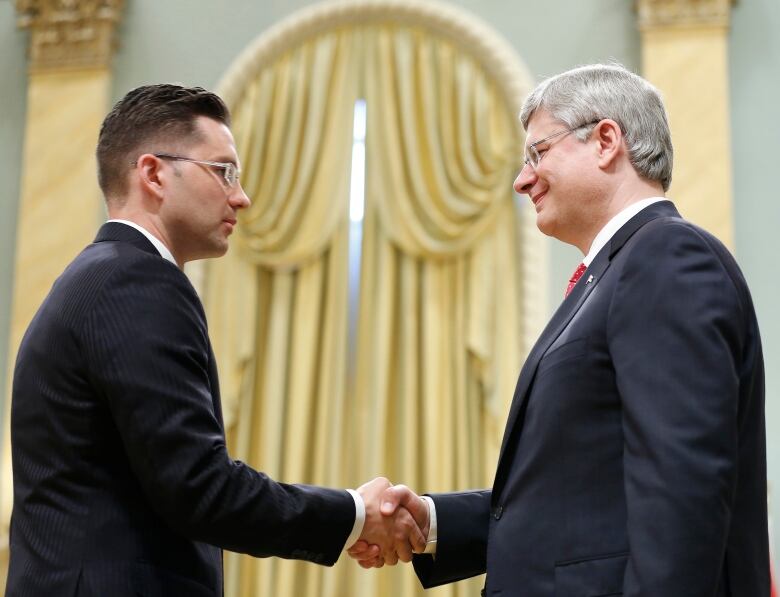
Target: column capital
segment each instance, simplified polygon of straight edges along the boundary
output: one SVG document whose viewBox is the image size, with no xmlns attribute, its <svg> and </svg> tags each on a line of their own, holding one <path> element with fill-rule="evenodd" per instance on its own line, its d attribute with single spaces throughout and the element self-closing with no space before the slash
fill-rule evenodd
<svg viewBox="0 0 780 597">
<path fill-rule="evenodd" d="M 648 30 L 666 28 L 709 26 L 729 27 L 730 21 L 731 6 L 736 4 L 736 0 L 636 0 L 638 15 L 639 26 L 641 30 Z"/>
<path fill-rule="evenodd" d="M 30 30 L 29 67 L 31 71 L 47 71 L 80 68 L 95 68 L 108 67 L 116 45 L 115 31 L 124 7 L 124 0 L 16 0 L 17 24 L 21 28 Z"/>
</svg>

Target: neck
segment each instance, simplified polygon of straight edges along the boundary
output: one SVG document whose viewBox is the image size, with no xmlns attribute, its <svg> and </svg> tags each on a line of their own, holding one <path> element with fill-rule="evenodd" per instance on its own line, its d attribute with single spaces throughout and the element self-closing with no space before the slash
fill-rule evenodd
<svg viewBox="0 0 780 597">
<path fill-rule="evenodd" d="M 113 206 L 109 205 L 108 212 L 109 219 L 113 219 L 124 220 L 132 222 L 143 228 L 165 245 L 171 252 L 179 267 L 183 268 L 184 263 L 173 249 L 170 241 L 164 227 L 158 218 L 146 211 L 132 208 L 126 204 L 122 206 Z"/>
<path fill-rule="evenodd" d="M 615 189 L 610 200 L 607 205 L 607 214 L 604 224 L 627 207 L 639 201 L 654 197 L 661 197 L 665 196 L 663 189 L 660 183 L 650 181 L 638 177 L 634 180 L 625 181 Z"/>
<path fill-rule="evenodd" d="M 666 196 L 660 183 L 635 176 L 623 181 L 612 190 L 604 204 L 604 208 L 592 229 L 586 242 L 578 246 L 585 256 L 588 252 L 595 237 L 612 218 L 631 205 L 646 199 Z"/>
</svg>

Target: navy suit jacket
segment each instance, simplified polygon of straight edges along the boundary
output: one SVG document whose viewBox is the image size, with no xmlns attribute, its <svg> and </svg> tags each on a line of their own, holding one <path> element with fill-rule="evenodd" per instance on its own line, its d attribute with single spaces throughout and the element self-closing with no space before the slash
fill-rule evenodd
<svg viewBox="0 0 780 597">
<path fill-rule="evenodd" d="M 14 377 L 11 416 L 14 501 L 10 533 L 9 596 L 216 596 L 222 594 L 222 547 L 260 557 L 277 556 L 331 565 L 337 560 L 355 521 L 354 501 L 346 491 L 278 483 L 227 455 L 216 368 L 201 304 L 186 276 L 172 263 L 162 258 L 143 234 L 121 223 L 106 223 L 95 240 L 64 271 L 34 317 L 19 348 Z"/>
<path fill-rule="evenodd" d="M 492 490 L 434 495 L 439 527 L 437 557 L 415 556 L 415 567 L 424 587 L 434 586 L 487 572 L 485 594 L 494 597 L 768 597 L 769 591 L 763 360 L 755 313 L 744 278 L 729 252 L 711 235 L 681 218 L 672 204 L 666 201 L 648 206 L 624 225 L 597 255 L 569 297 L 565 299 L 531 351 L 521 371 L 512 404 Z"/>
</svg>

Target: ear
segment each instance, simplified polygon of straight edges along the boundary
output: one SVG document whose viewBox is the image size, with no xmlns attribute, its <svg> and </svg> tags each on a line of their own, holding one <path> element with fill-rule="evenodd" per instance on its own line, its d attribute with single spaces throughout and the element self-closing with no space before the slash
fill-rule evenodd
<svg viewBox="0 0 780 597">
<path fill-rule="evenodd" d="M 619 125 L 614 120 L 608 119 L 604 119 L 597 124 L 592 133 L 592 137 L 597 142 L 598 158 L 598 165 L 603 169 L 609 168 L 624 151 L 623 135 Z"/>
<path fill-rule="evenodd" d="M 163 161 L 152 154 L 147 153 L 141 155 L 138 159 L 136 164 L 135 173 L 138 183 L 145 194 L 162 199 L 165 179 L 165 176 L 162 170 Z"/>
</svg>

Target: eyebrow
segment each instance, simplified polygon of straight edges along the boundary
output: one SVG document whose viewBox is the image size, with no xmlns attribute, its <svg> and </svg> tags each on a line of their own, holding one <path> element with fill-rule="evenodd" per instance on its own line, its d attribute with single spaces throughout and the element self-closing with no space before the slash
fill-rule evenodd
<svg viewBox="0 0 780 597">
<path fill-rule="evenodd" d="M 549 135 L 544 135 L 543 137 L 537 140 L 533 141 L 525 146 L 526 149 L 531 146 L 533 146 L 545 140 L 548 136 Z M 525 138 L 528 140 L 528 137 Z"/>
<path fill-rule="evenodd" d="M 540 142 L 545 140 L 545 137 L 541 139 L 528 144 L 523 147 L 524 152 L 528 151 L 530 147 L 534 147 Z"/>
<path fill-rule="evenodd" d="M 546 142 L 550 140 L 549 137 L 552 135 L 545 135 L 544 137 L 529 144 L 529 148 L 531 146 L 535 146 L 541 143 Z"/>
<path fill-rule="evenodd" d="M 230 163 L 234 165 L 234 166 L 238 166 L 238 164 L 237 160 L 231 157 L 228 157 L 223 154 L 220 155 L 220 156 L 210 161 L 226 163 Z"/>
</svg>

